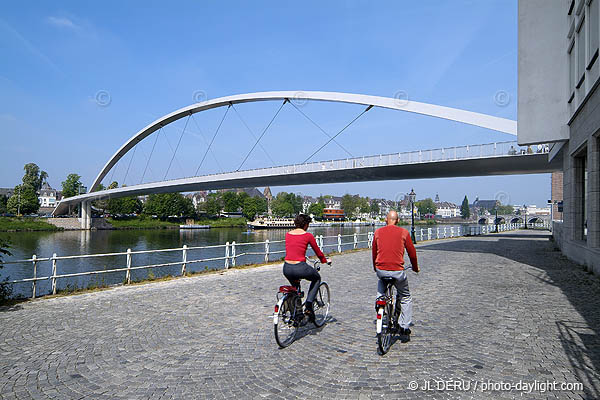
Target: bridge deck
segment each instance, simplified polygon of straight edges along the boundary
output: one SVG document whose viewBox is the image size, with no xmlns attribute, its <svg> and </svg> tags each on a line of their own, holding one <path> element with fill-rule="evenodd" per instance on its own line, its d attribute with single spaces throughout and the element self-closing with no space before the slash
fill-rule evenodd
<svg viewBox="0 0 600 400">
<path fill-rule="evenodd" d="M 600 397 L 599 282 L 553 252 L 546 235 L 526 230 L 515 233 L 438 242 L 418 247 L 423 274 L 408 274 L 415 303 L 415 325 L 411 343 L 396 343 L 384 358 L 376 354 L 374 299 L 375 278 L 369 266 L 369 251 L 334 256 L 334 268 L 324 268 L 322 275 L 331 285 L 333 301 L 332 320 L 320 330 L 310 330 L 289 348 L 278 350 L 273 339 L 270 316 L 277 286 L 284 282 L 278 265 L 137 286 L 123 287 L 103 292 L 34 301 L 0 312 L 0 398 L 253 398 L 419 398 L 425 394 L 406 389 L 412 380 L 457 379 L 500 382 L 537 381 L 582 382 L 585 386 L 584 398 Z M 533 393 L 523 398 L 579 398 L 577 393 L 552 392 L 541 395 Z M 432 393 L 427 396 L 464 397 L 463 392 Z M 513 398 L 521 396 L 514 391 L 487 396 Z"/>
</svg>

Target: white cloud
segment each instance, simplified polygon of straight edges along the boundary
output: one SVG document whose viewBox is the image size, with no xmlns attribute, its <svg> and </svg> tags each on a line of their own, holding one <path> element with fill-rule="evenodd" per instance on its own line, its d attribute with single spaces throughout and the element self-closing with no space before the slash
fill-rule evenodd
<svg viewBox="0 0 600 400">
<path fill-rule="evenodd" d="M 66 17 L 60 17 L 50 16 L 46 19 L 49 24 L 62 28 L 77 29 L 80 27 L 76 24 L 70 19 Z"/>
</svg>

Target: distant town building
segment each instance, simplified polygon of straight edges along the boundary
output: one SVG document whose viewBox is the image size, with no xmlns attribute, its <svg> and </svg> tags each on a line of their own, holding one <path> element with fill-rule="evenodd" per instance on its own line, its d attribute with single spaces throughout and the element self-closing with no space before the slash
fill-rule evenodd
<svg viewBox="0 0 600 400">
<path fill-rule="evenodd" d="M 343 220 L 345 219 L 345 215 L 344 210 L 340 209 L 332 208 L 324 208 L 323 213 L 323 219 L 330 220 Z"/>
<path fill-rule="evenodd" d="M 54 189 L 46 182 L 44 182 L 38 194 L 38 199 L 41 207 L 50 207 L 54 208 L 60 199 L 60 192 Z"/>
<path fill-rule="evenodd" d="M 436 208 L 436 212 L 435 215 L 444 218 L 454 218 L 460 216 L 460 208 L 456 204 L 449 202 L 439 202 L 439 196 L 436 195 L 436 200 L 435 204 Z"/>
<path fill-rule="evenodd" d="M 308 210 L 311 204 L 317 203 L 317 199 L 311 196 L 302 196 L 303 201 L 302 205 L 303 213 L 308 213 Z"/>
</svg>

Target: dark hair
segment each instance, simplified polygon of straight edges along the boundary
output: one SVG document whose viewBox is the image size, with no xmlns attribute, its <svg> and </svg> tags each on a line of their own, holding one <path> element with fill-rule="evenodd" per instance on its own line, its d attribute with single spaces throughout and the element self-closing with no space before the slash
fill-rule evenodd
<svg viewBox="0 0 600 400">
<path fill-rule="evenodd" d="M 305 214 L 299 214 L 295 217 L 294 222 L 295 228 L 299 228 L 303 229 L 312 221 L 311 217 Z"/>
</svg>

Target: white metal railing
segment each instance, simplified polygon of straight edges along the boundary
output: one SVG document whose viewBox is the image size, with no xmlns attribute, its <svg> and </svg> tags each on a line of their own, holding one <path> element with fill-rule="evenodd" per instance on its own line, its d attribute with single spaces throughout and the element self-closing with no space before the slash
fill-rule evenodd
<svg viewBox="0 0 600 400">
<path fill-rule="evenodd" d="M 515 141 L 500 142 L 424 150 L 420 150 L 333 160 L 313 162 L 301 164 L 293 164 L 263 168 L 258 168 L 232 172 L 224 172 L 205 175 L 207 177 L 219 177 L 227 179 L 250 177 L 279 175 L 297 173 L 316 172 L 330 170 L 353 169 L 363 167 L 372 167 L 431 162 L 456 160 L 476 158 L 487 158 L 507 156 L 523 156 L 544 153 L 548 153 L 549 148 L 546 144 L 533 148 L 526 146 L 521 146 Z"/>
<path fill-rule="evenodd" d="M 124 252 L 82 255 L 59 256 L 55 253 L 50 257 L 38 257 L 34 254 L 30 259 L 5 261 L 0 264 L 5 265 L 30 263 L 32 267 L 32 278 L 8 281 L 6 283 L 13 284 L 32 282 L 32 298 L 36 298 L 38 281 L 51 280 L 51 293 L 56 295 L 58 279 L 118 272 L 125 272 L 125 283 L 130 284 L 132 271 L 173 266 L 181 266 L 181 275 L 185 275 L 189 265 L 211 261 L 223 261 L 224 270 L 236 266 L 238 258 L 253 255 L 262 255 L 265 263 L 270 261 L 272 256 L 285 253 L 285 250 L 272 250 L 271 245 L 284 243 L 284 240 L 272 241 L 266 240 L 262 242 L 251 242 L 245 243 L 227 242 L 223 245 L 199 246 L 190 246 L 184 245 L 180 248 L 174 248 L 151 250 L 141 250 L 133 251 L 129 249 Z M 496 225 L 483 225 L 477 226 L 440 227 L 430 228 L 415 228 L 415 234 L 417 242 L 465 236 L 483 235 L 496 232 Z M 58 274 L 58 265 L 60 261 L 69 260 L 110 257 L 125 256 L 125 266 L 107 270 L 98 270 L 82 272 Z M 326 254 L 328 249 L 332 249 L 336 252 L 340 253 L 349 246 L 354 250 L 364 244 L 369 249 L 372 245 L 374 232 L 367 232 L 344 235 L 330 236 L 316 235 L 316 243 Z M 133 256 L 144 254 L 170 253 L 181 252 L 181 260 L 147 265 L 133 266 Z M 192 259 L 189 256 L 190 251 L 197 250 L 218 249 L 222 249 L 223 256 Z M 43 262 L 50 262 L 52 274 L 48 276 L 37 276 L 38 264 Z M 498 224 L 498 233 L 523 228 L 525 223 Z M 527 223 L 528 227 L 535 228 L 550 229 L 549 223 Z M 263 251 L 251 251 L 250 246 L 258 247 Z"/>
</svg>

